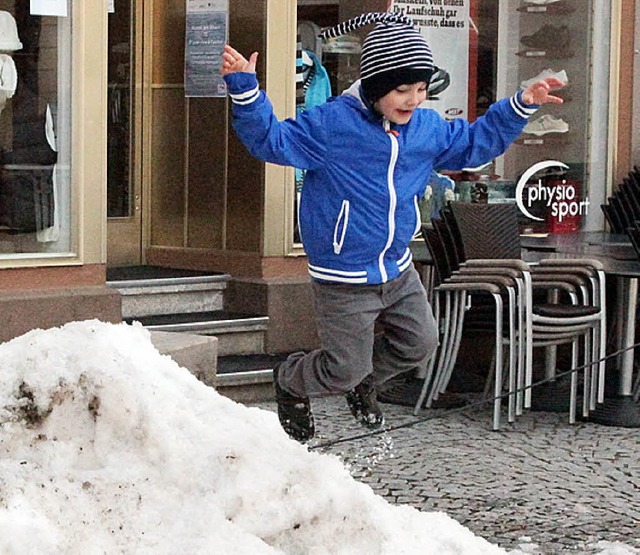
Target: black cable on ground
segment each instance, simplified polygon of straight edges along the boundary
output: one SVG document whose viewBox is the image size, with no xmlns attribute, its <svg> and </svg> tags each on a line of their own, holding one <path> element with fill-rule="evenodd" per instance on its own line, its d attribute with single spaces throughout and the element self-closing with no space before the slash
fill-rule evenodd
<svg viewBox="0 0 640 555">
<path fill-rule="evenodd" d="M 412 427 L 422 423 L 437 419 L 446 417 L 452 414 L 459 413 L 493 403 L 497 400 L 521 393 L 533 388 L 556 380 L 563 377 L 580 371 L 588 367 L 593 366 L 640 346 L 640 342 L 634 345 L 618 350 L 590 363 L 581 365 L 566 371 L 555 374 L 552 378 L 548 378 L 533 383 L 522 388 L 519 388 L 512 392 L 507 392 L 497 396 L 480 400 L 463 406 L 451 409 L 442 409 L 437 414 L 433 414 L 423 417 L 417 417 L 412 421 L 388 427 L 383 427 L 377 430 L 370 431 L 352 436 L 326 441 L 315 445 L 309 446 L 309 450 L 316 450 L 321 449 L 335 445 L 355 441 L 398 430 Z"/>
</svg>

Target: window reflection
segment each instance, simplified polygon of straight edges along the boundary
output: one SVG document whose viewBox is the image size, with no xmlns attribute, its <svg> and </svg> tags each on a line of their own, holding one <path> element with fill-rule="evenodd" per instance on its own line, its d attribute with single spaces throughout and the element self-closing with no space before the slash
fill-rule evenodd
<svg viewBox="0 0 640 555">
<path fill-rule="evenodd" d="M 69 252 L 70 245 L 70 17 L 55 17 L 31 15 L 28 2 L 18 2 L 12 11 L 0 11 L 0 256 L 10 258 L 16 254 L 48 252 Z"/>
<path fill-rule="evenodd" d="M 130 155 L 131 149 L 131 79 L 132 75 L 131 28 L 132 23 L 131 12 L 132 3 L 128 0 L 117 2 L 115 11 L 109 14 L 108 45 L 108 77 L 107 152 L 107 215 L 111 218 L 122 218 L 131 216 Z"/>
<path fill-rule="evenodd" d="M 322 2 L 315 0 L 298 0 L 298 69 L 303 72 L 307 67 L 303 58 L 305 51 L 313 52 L 327 74 L 332 95 L 339 94 L 359 77 L 360 45 L 368 29 L 359 30 L 354 36 L 342 36 L 323 45 L 316 36 L 319 30 L 364 12 L 389 9 L 408 14 L 432 45 L 435 64 L 441 69 L 433 78 L 425 107 L 437 110 L 445 118 L 465 117 L 471 121 L 482 115 L 495 100 L 510 96 L 533 80 L 547 75 L 566 76 L 567 86 L 558 94 L 565 100 L 563 105 L 550 105 L 542 107 L 505 155 L 481 167 L 452 172 L 435 168 L 453 182 L 434 176 L 425 176 L 425 180 L 434 179 L 434 195 L 421 201 L 422 218 L 427 222 L 451 196 L 453 189 L 456 199 L 472 202 L 517 203 L 517 196 L 533 199 L 537 190 L 546 185 L 569 195 L 582 206 L 588 206 L 589 197 L 596 198 L 602 185 L 594 185 L 594 179 L 602 180 L 604 176 L 593 171 L 591 159 L 601 157 L 591 139 L 590 120 L 606 121 L 607 103 L 606 94 L 595 103 L 592 77 L 594 56 L 605 59 L 609 49 L 608 36 L 598 43 L 593 43 L 594 13 L 603 10 L 591 1 L 571 0 L 548 2 L 513 0 L 462 0 L 457 4 L 459 20 L 455 33 L 440 27 L 440 19 L 423 15 L 436 6 L 426 7 L 416 1 L 344 2 Z M 585 209 L 575 217 L 558 220 L 544 199 L 536 197 L 527 208 L 535 220 L 523 213 L 522 226 L 528 231 L 571 231 L 583 228 L 593 219 Z M 536 164 L 550 160 L 561 162 L 532 175 L 518 194 L 519 182 Z M 305 78 L 298 72 L 297 109 L 304 109 L 307 91 Z M 296 171 L 296 207 L 304 177 L 304 171 Z M 468 44 L 468 58 L 453 56 L 462 42 Z M 443 104 L 454 95 L 459 99 L 455 109 L 443 110 Z M 299 241 L 296 226 L 295 241 Z"/>
</svg>

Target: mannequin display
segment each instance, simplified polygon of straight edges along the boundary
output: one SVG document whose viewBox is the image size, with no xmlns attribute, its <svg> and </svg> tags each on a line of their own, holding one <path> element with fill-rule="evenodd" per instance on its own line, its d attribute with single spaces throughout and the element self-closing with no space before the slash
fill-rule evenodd
<svg viewBox="0 0 640 555">
<path fill-rule="evenodd" d="M 9 233 L 36 233 L 37 241 L 56 241 L 56 233 L 44 231 L 54 227 L 55 202 L 54 197 L 54 170 L 57 159 L 54 118 L 51 107 L 48 103 L 45 109 L 41 109 L 38 75 L 38 44 L 40 32 L 40 18 L 30 18 L 28 26 L 24 28 L 23 44 L 18 35 L 18 27 L 13 16 L 5 11 L 0 11 L 0 91 L 4 91 L 5 103 L 11 99 L 10 119 L 3 120 L 3 125 L 10 125 L 11 148 L 0 151 L 0 223 Z M 15 61 L 6 53 L 24 48 L 24 55 Z M 18 82 L 18 73 L 22 78 Z"/>
</svg>

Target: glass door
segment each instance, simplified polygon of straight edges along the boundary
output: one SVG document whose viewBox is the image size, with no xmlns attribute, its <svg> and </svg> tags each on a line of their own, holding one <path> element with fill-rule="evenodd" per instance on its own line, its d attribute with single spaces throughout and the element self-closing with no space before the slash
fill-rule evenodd
<svg viewBox="0 0 640 555">
<path fill-rule="evenodd" d="M 108 243 L 107 258 L 109 266 L 137 265 L 143 263 L 142 247 L 143 219 L 141 181 L 137 170 L 136 143 L 140 139 L 136 123 L 140 104 L 139 91 L 135 86 L 138 68 L 135 38 L 137 21 L 142 19 L 136 12 L 136 3 L 129 0 L 115 0 L 113 10 L 109 15 L 108 31 L 107 152 L 107 197 Z"/>
</svg>

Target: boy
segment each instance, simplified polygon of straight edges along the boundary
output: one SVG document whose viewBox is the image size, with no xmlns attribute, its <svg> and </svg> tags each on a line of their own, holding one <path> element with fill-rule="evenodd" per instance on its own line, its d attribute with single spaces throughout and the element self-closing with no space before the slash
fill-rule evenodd
<svg viewBox="0 0 640 555">
<path fill-rule="evenodd" d="M 432 169 L 456 170 L 481 165 L 501 154 L 521 132 L 529 117 L 543 102 L 562 103 L 548 92 L 563 85 L 553 77 L 536 82 L 510 99 L 498 101 L 472 125 L 462 120 L 446 121 L 433 110 L 416 109 L 425 99 L 434 67 L 430 48 L 407 17 L 392 13 L 372 13 L 355 18 L 322 33 L 323 38 L 334 37 L 372 23 L 376 24 L 363 43 L 360 79 L 343 94 L 290 120 L 278 121 L 264 92 L 259 89 L 255 73 L 257 52 L 246 59 L 230 46 L 225 47 L 221 69 L 233 104 L 233 126 L 240 139 L 254 156 L 265 161 L 307 170 L 300 203 L 300 228 L 311 277 L 321 348 L 306 354 L 296 352 L 274 370 L 274 384 L 280 424 L 291 437 L 304 443 L 315 435 L 309 398 L 344 391 L 351 412 L 364 427 L 377 430 L 384 422 L 374 388 L 392 377 L 424 365 L 438 345 L 438 331 L 424 288 L 411 262 L 410 241 L 420 228 L 419 200 L 424 193 Z M 374 323 L 383 333 L 374 335 Z"/>
</svg>

